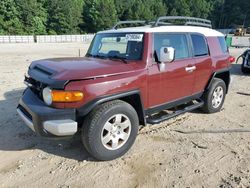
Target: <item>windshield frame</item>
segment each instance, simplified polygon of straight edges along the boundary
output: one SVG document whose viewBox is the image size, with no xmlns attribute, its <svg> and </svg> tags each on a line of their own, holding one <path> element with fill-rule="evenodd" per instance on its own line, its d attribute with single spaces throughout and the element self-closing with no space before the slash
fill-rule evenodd
<svg viewBox="0 0 250 188">
<path fill-rule="evenodd" d="M 100 56 L 95 54 L 91 54 L 91 52 L 93 48 L 95 41 L 98 35 L 116 35 L 137 34 L 141 34 L 143 35 L 142 44 L 141 53 L 139 58 L 137 59 L 130 59 L 124 58 L 122 59 L 128 62 L 131 61 L 139 61 L 143 60 L 143 57 L 145 48 L 144 43 L 145 45 L 145 39 L 146 37 L 145 32 L 111 32 L 109 33 L 97 33 L 94 37 L 90 45 L 86 54 L 86 57 L 91 57 L 103 59 L 108 59 L 110 58 L 114 60 L 114 59 L 121 60 L 122 57 L 121 55 L 121 58 L 110 57 L 108 56 Z"/>
</svg>

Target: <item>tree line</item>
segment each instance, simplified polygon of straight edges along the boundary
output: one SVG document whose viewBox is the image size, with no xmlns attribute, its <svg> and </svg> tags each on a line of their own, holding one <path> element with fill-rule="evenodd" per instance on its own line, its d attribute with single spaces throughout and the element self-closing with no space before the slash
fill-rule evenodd
<svg viewBox="0 0 250 188">
<path fill-rule="evenodd" d="M 159 16 L 169 15 L 172 16 L 193 16 L 207 19 L 211 19 L 215 28 L 231 28 L 237 25 L 248 25 L 250 28 L 250 3 L 246 0 L 1 0 L 0 5 L 0 34 L 15 35 L 19 35 L 58 34 L 67 34 L 92 33 L 112 27 L 118 20 L 154 20 Z"/>
</svg>

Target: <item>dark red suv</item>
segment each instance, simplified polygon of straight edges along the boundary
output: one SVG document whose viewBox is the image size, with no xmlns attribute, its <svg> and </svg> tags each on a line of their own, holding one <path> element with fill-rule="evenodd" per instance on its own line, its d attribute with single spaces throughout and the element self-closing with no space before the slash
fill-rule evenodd
<svg viewBox="0 0 250 188">
<path fill-rule="evenodd" d="M 208 113 L 219 112 L 222 106 L 230 83 L 230 63 L 234 60 L 229 55 L 223 34 L 209 28 L 212 25 L 210 21 L 196 18 L 176 17 L 160 17 L 155 23 L 137 22 L 120 22 L 113 29 L 97 33 L 91 44 L 85 58 L 63 58 L 34 61 L 30 66 L 25 81 L 28 87 L 24 92 L 17 108 L 17 112 L 27 125 L 38 134 L 44 137 L 69 137 L 80 131 L 83 143 L 87 151 L 98 160 L 110 160 L 121 156 L 126 153 L 133 144 L 137 135 L 139 125 L 155 124 L 191 110 L 199 108 Z M 123 24 L 131 24 L 144 24 L 140 27 L 119 28 Z M 184 21 L 185 26 L 169 23 L 173 20 Z M 172 113 L 158 113 L 165 110 L 172 111 Z"/>
</svg>

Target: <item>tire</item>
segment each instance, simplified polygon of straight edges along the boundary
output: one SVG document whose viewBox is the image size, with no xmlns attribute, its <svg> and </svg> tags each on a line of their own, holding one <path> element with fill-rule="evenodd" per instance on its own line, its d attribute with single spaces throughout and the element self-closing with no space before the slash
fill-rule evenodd
<svg viewBox="0 0 250 188">
<path fill-rule="evenodd" d="M 204 102 L 204 107 L 203 105 L 202 109 L 204 112 L 209 114 L 219 112 L 223 106 L 226 95 L 226 86 L 224 81 L 220 79 L 216 78 L 214 78 L 211 85 L 209 89 L 204 93 L 202 98 Z M 215 97 L 216 95 L 216 99 Z"/>
<path fill-rule="evenodd" d="M 138 118 L 137 113 L 133 107 L 129 104 L 125 102 L 119 100 L 115 100 L 103 104 L 94 109 L 85 119 L 82 128 L 82 140 L 85 147 L 89 154 L 98 160 L 104 161 L 111 160 L 118 158 L 125 154 L 132 146 L 135 141 L 138 132 L 139 122 Z"/>
<path fill-rule="evenodd" d="M 248 68 L 244 67 L 244 66 L 243 62 L 241 66 L 241 71 L 245 74 L 246 74 L 250 73 L 250 68 Z"/>
</svg>

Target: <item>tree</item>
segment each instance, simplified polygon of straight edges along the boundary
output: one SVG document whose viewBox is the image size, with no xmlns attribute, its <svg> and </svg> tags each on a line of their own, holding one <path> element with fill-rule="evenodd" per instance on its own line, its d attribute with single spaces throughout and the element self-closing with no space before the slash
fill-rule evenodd
<svg viewBox="0 0 250 188">
<path fill-rule="evenodd" d="M 207 1 L 210 3 L 211 7 L 211 12 L 209 13 L 209 17 L 207 17 L 211 20 L 212 20 L 214 28 L 215 26 L 217 29 L 220 24 L 221 13 L 223 9 L 223 4 L 224 0 L 209 0 L 211 1 Z"/>
<path fill-rule="evenodd" d="M 53 34 L 63 34 L 78 33 L 80 32 L 79 25 L 81 24 L 82 18 L 82 14 L 83 0 L 70 0 L 72 1 L 64 0 L 47 0 L 47 2 L 46 6 L 48 10 L 48 20 L 47 25 L 48 25 L 47 29 L 48 33 Z"/>
<path fill-rule="evenodd" d="M 112 27 L 117 20 L 117 14 L 114 2 L 114 0 L 86 0 L 84 5 L 83 14 L 83 18 L 84 22 L 83 27 L 82 29 L 88 32 L 92 33 Z"/>
<path fill-rule="evenodd" d="M 90 32 L 92 33 L 112 27 L 118 20 L 154 20 L 158 17 L 167 15 L 176 16 L 191 16 L 209 19 L 211 19 L 215 28 L 222 28 L 235 27 L 245 24 L 245 27 L 250 27 L 250 3 L 246 0 L 156 0 L 73 0 L 0 0 L 0 34 L 29 34 L 33 35 L 42 34 L 72 34 Z"/>
<path fill-rule="evenodd" d="M 154 20 L 158 17 L 161 16 L 165 16 L 167 12 L 167 8 L 161 0 L 160 1 L 150 0 L 116 0 L 115 2 L 119 20 L 134 20 L 138 19 L 145 20 L 150 20 L 148 21 Z"/>
<path fill-rule="evenodd" d="M 19 19 L 21 20 L 23 27 L 23 29 L 24 33 L 29 34 L 45 34 L 46 32 L 46 27 L 47 15 L 44 5 L 45 0 L 14 0 L 16 1 L 17 9 L 19 13 Z"/>
<path fill-rule="evenodd" d="M 241 0 L 230 0 L 232 1 L 227 0 L 224 4 L 224 8 L 221 15 L 222 17 L 222 21 L 220 26 L 225 28 L 226 27 L 234 27 L 237 25 L 243 25 L 245 20 L 245 26 L 250 26 L 250 5 L 249 1 Z"/>
<path fill-rule="evenodd" d="M 191 16 L 192 14 L 190 8 L 189 0 L 165 0 L 165 3 L 168 7 L 168 13 L 169 15 L 182 16 Z"/>
<path fill-rule="evenodd" d="M 213 22 L 216 28 L 233 28 L 238 26 L 239 25 L 243 25 L 245 19 L 245 28 L 246 26 L 250 27 L 250 4 L 248 1 L 244 0 L 209 0 L 212 6 L 210 14 L 210 18 Z"/>
<path fill-rule="evenodd" d="M 193 17 L 206 18 L 204 19 L 208 18 L 209 15 L 212 9 L 212 7 L 211 3 L 210 3 L 205 0 L 190 0 L 189 2 L 189 6 L 191 14 Z"/>
<path fill-rule="evenodd" d="M 22 33 L 22 24 L 20 21 L 19 17 L 19 13 L 17 10 L 14 0 L 1 0 L 0 5 L 0 34 L 7 34 L 9 35 Z"/>
</svg>

